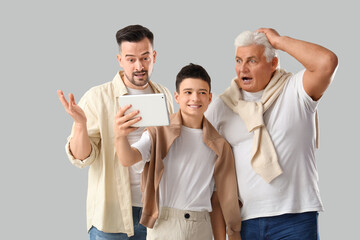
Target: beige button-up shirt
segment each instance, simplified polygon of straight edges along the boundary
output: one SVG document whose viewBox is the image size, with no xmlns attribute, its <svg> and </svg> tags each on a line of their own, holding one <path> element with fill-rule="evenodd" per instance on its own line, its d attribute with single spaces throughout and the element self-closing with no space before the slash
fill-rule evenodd
<svg viewBox="0 0 360 240">
<path fill-rule="evenodd" d="M 70 140 L 73 135 L 74 129 L 69 137 L 65 149 L 71 163 L 80 168 L 90 166 L 88 176 L 87 213 L 87 229 L 89 230 L 93 226 L 104 232 L 115 233 L 125 233 L 129 236 L 134 235 L 134 231 L 132 215 L 132 206 L 129 171 L 127 167 L 122 166 L 117 158 L 114 146 L 114 118 L 119 108 L 118 97 L 127 94 L 127 89 L 122 80 L 123 72 L 121 71 L 114 77 L 113 81 L 92 88 L 84 94 L 78 104 L 84 111 L 86 115 L 88 132 L 92 148 L 91 154 L 88 158 L 83 160 L 75 159 L 71 153 L 69 147 Z M 158 84 L 148 81 L 155 93 L 164 93 L 166 97 L 169 112 L 173 114 L 173 106 L 172 97 L 168 89 Z"/>
</svg>

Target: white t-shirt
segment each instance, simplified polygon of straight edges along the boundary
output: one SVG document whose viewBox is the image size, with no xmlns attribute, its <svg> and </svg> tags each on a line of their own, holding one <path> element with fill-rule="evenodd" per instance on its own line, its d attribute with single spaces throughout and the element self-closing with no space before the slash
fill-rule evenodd
<svg viewBox="0 0 360 240">
<path fill-rule="evenodd" d="M 238 114 L 233 112 L 219 97 L 210 105 L 205 115 L 218 131 L 231 144 L 234 153 L 240 198 L 243 204 L 242 213 L 242 219 L 245 220 L 259 217 L 274 216 L 289 213 L 297 213 L 309 211 L 323 211 L 318 185 L 318 176 L 315 159 L 316 128 L 315 117 L 318 102 L 311 99 L 304 90 L 302 80 L 304 71 L 301 71 L 290 78 L 277 100 L 264 114 L 264 120 L 265 124 L 274 144 L 283 173 L 269 184 L 264 181 L 253 169 L 250 162 L 253 139 L 253 133 L 248 132 L 244 123 Z M 243 99 L 249 101 L 260 101 L 263 92 L 253 93 L 242 91 Z"/>
<path fill-rule="evenodd" d="M 182 126 L 180 136 L 174 142 L 167 155 L 163 160 L 164 164 L 164 171 L 160 182 L 159 191 L 160 200 L 159 203 L 161 207 L 169 207 L 183 210 L 198 211 L 212 211 L 210 200 L 214 189 L 214 180 L 213 175 L 216 158 L 216 154 L 203 142 L 203 134 L 202 129 L 194 129 Z M 140 151 L 143 160 L 142 163 L 150 161 L 150 157 L 152 144 L 147 130 L 138 142 L 132 145 Z"/>
<path fill-rule="evenodd" d="M 138 173 L 143 169 L 144 163 L 140 162 L 130 167 L 129 166 L 130 182 L 131 186 L 132 204 L 133 206 L 142 207 L 142 201 L 141 203 L 142 195 L 140 185 L 141 173 Z M 145 128 L 141 127 L 128 135 L 128 140 L 130 144 L 137 142 L 140 138 Z M 128 93 L 129 95 L 146 94 L 150 94 L 154 93 L 151 87 L 148 85 L 146 89 L 140 90 L 134 89 L 127 87 Z"/>
</svg>

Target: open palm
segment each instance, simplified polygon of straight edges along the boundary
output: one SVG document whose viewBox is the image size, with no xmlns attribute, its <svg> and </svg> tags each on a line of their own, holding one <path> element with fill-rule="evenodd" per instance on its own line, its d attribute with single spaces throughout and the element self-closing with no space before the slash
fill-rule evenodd
<svg viewBox="0 0 360 240">
<path fill-rule="evenodd" d="M 71 92 L 69 95 L 69 103 L 66 99 L 62 91 L 60 90 L 58 90 L 58 95 L 59 99 L 64 107 L 64 108 L 68 114 L 72 117 L 75 123 L 81 124 L 85 124 L 87 120 L 86 116 L 84 112 L 81 107 L 80 107 L 75 103 L 75 99 L 73 94 Z"/>
</svg>

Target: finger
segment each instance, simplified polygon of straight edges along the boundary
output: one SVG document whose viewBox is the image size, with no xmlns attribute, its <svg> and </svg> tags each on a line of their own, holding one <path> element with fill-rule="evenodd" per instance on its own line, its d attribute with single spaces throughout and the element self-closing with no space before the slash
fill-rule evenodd
<svg viewBox="0 0 360 240">
<path fill-rule="evenodd" d="M 262 33 L 266 34 L 267 32 L 267 28 L 260 28 L 256 30 L 256 32 L 261 33 Z"/>
<path fill-rule="evenodd" d="M 131 119 L 135 118 L 135 116 L 139 114 L 139 110 L 135 110 L 131 112 L 124 115 L 123 117 L 125 120 L 126 121 L 130 120 Z"/>
<path fill-rule="evenodd" d="M 130 120 L 132 120 L 138 113 L 139 115 L 139 111 L 137 110 L 131 112 L 130 113 L 125 115 L 121 115 L 120 113 L 116 115 L 115 119 L 115 123 L 120 126 L 121 125 L 122 125 Z"/>
<path fill-rule="evenodd" d="M 68 107 L 68 103 L 62 91 L 60 90 L 56 91 L 58 92 L 58 96 L 60 101 L 65 108 L 67 109 Z"/>
<path fill-rule="evenodd" d="M 129 104 L 122 107 L 119 107 L 119 112 L 118 110 L 117 116 L 121 117 L 125 115 L 125 112 L 131 108 L 131 105 Z"/>
<path fill-rule="evenodd" d="M 72 111 L 74 106 L 76 105 L 74 95 L 71 93 L 69 93 L 69 110 Z"/>
<path fill-rule="evenodd" d="M 129 110 L 131 107 L 131 105 L 126 105 L 126 106 L 122 108 L 120 106 L 119 111 L 115 117 L 115 119 L 119 119 L 120 121 L 118 122 L 123 123 L 133 118 L 138 114 L 139 114 L 139 110 L 135 110 L 130 112 L 126 114 L 125 114 L 127 110 Z"/>
<path fill-rule="evenodd" d="M 76 105 L 74 95 L 71 93 L 69 93 L 69 101 L 72 105 Z"/>
<path fill-rule="evenodd" d="M 141 117 L 138 117 L 131 119 L 127 121 L 121 125 L 121 128 L 125 129 L 128 128 L 138 128 L 136 127 L 132 127 L 132 125 L 138 122 L 142 119 Z"/>
<path fill-rule="evenodd" d="M 60 99 L 61 95 L 63 95 L 63 94 L 62 90 L 57 90 L 58 97 L 59 97 Z"/>
</svg>

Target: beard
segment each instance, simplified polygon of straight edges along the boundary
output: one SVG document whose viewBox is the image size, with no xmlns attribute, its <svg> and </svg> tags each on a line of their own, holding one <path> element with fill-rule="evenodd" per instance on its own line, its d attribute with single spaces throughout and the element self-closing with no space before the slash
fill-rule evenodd
<svg viewBox="0 0 360 240">
<path fill-rule="evenodd" d="M 125 75 L 126 77 L 133 85 L 141 87 L 142 86 L 144 86 L 149 83 L 150 77 L 148 74 L 148 71 L 136 71 L 131 74 L 131 77 L 126 74 Z M 144 74 L 144 76 L 140 78 L 137 77 L 138 74 Z"/>
</svg>

